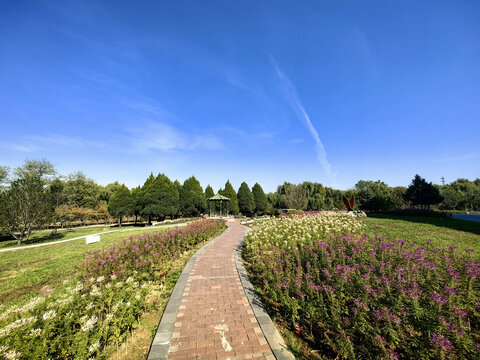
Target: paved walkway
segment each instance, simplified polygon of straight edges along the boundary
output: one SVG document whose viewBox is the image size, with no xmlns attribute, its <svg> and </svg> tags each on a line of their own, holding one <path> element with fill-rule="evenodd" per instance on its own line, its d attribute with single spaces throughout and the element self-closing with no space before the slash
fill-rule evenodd
<svg viewBox="0 0 480 360">
<path fill-rule="evenodd" d="M 148 359 L 228 359 L 275 359 L 275 358 L 247 298 L 239 276 L 235 262 L 235 253 L 246 232 L 247 228 L 237 221 L 228 223 L 229 229 L 215 240 L 197 253 L 189 262 L 177 284 L 171 296 L 150 351 Z M 175 291 L 184 286 L 176 296 Z M 171 330 L 167 330 L 169 321 Z"/>
</svg>

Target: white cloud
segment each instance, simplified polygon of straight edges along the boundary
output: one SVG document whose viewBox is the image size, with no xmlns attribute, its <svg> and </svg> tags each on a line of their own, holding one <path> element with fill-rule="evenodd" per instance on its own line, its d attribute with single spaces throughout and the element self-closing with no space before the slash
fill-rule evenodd
<svg viewBox="0 0 480 360">
<path fill-rule="evenodd" d="M 147 121 L 143 124 L 136 124 L 135 129 L 127 129 L 127 140 L 131 145 L 132 152 L 141 153 L 157 150 L 157 151 L 168 152 L 178 150 L 189 150 L 204 149 L 209 150 L 222 148 L 223 144 L 216 136 L 212 135 L 192 134 L 181 132 L 172 126 L 162 122 Z"/>
<path fill-rule="evenodd" d="M 317 158 L 322 168 L 330 181 L 335 182 L 335 174 L 332 174 L 331 164 L 327 161 L 327 153 L 317 131 L 313 125 L 308 114 L 305 109 L 299 97 L 295 87 L 290 80 L 281 70 L 273 58 L 274 57 L 270 57 L 270 60 L 274 67 L 276 73 L 281 82 L 282 88 L 286 99 L 299 119 L 300 119 L 311 135 L 315 143 L 315 147 L 317 154 Z"/>
</svg>

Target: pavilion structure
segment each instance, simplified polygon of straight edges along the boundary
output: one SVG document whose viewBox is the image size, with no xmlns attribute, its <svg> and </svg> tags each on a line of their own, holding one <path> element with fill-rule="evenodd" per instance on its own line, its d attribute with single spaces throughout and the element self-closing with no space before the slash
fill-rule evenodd
<svg viewBox="0 0 480 360">
<path fill-rule="evenodd" d="M 219 203 L 220 203 L 219 212 L 219 216 L 222 216 L 222 213 L 223 203 L 230 200 L 229 198 L 219 194 L 217 194 L 207 199 L 209 206 L 209 215 L 211 218 L 212 214 L 212 202 L 214 205 L 214 211 L 216 211 L 216 204 Z"/>
</svg>

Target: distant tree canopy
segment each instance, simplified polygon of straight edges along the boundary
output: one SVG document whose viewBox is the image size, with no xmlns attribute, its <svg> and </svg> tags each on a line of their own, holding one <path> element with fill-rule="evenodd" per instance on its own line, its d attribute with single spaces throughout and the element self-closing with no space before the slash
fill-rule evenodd
<svg viewBox="0 0 480 360">
<path fill-rule="evenodd" d="M 180 205 L 181 211 L 183 216 L 198 216 L 201 214 L 205 213 L 206 207 L 206 202 L 204 193 L 202 188 L 198 180 L 193 176 L 184 181 L 183 187 L 180 192 Z"/>
<path fill-rule="evenodd" d="M 261 215 L 265 214 L 267 210 L 268 204 L 267 198 L 260 184 L 256 183 L 252 188 L 252 192 L 254 200 L 255 205 L 255 209 L 254 211 L 257 215 Z"/>
<path fill-rule="evenodd" d="M 241 215 L 252 216 L 255 210 L 255 202 L 254 197 L 248 185 L 244 182 L 242 182 L 238 191 L 237 198 L 238 196 L 238 203 L 239 211 L 243 214 Z"/>
<path fill-rule="evenodd" d="M 16 238 L 18 245 L 21 245 L 24 239 L 28 239 L 33 229 L 40 227 L 49 220 L 53 213 L 53 209 L 51 199 L 47 191 L 47 187 L 52 180 L 56 173 L 52 164 L 46 160 L 26 160 L 24 165 L 15 169 L 13 179 L 6 190 L 1 192 L 0 197 L 0 228 L 2 228 Z M 8 172 L 4 176 L 3 182 L 6 179 Z"/>
<path fill-rule="evenodd" d="M 230 201 L 226 202 L 225 203 L 228 213 L 235 215 L 239 214 L 239 205 L 237 197 L 237 194 L 234 189 L 228 179 L 223 190 L 219 191 L 220 194 L 230 199 Z"/>
<path fill-rule="evenodd" d="M 209 185 L 208 184 L 205 190 L 205 198 L 208 199 L 213 196 L 215 195 L 215 194 L 212 187 Z"/>
<path fill-rule="evenodd" d="M 393 203 L 391 190 L 387 185 L 379 180 L 374 182 L 375 181 L 368 181 L 360 180 L 355 186 L 357 201 L 359 204 L 359 208 L 363 210 L 374 211 L 383 210 L 383 211 L 387 210 L 391 208 Z"/>
<path fill-rule="evenodd" d="M 113 216 L 119 219 L 119 223 L 121 227 L 123 216 L 134 214 L 134 210 L 133 206 L 134 204 L 132 195 L 128 188 L 123 184 L 116 188 L 115 192 L 111 195 L 110 200 L 108 204 L 108 212 Z"/>
<path fill-rule="evenodd" d="M 405 194 L 405 199 L 415 206 L 419 206 L 424 209 L 429 209 L 431 205 L 439 204 L 443 199 L 438 188 L 433 185 L 432 183 L 428 183 L 422 178 L 417 174 L 412 181 Z"/>
<path fill-rule="evenodd" d="M 75 222 L 84 224 L 89 220 L 110 222 L 113 216 L 121 220 L 126 216 L 135 216 L 135 223 L 139 218 L 151 224 L 152 219 L 160 220 L 182 216 L 197 216 L 206 212 L 206 199 L 215 195 L 210 184 L 203 190 L 199 181 L 193 176 L 185 180 L 183 186 L 178 180 L 172 181 L 164 174 L 150 175 L 143 185 L 130 190 L 124 185 L 116 181 L 104 186 L 99 185 L 79 171 L 66 177 L 57 175 L 52 164 L 46 160 L 27 160 L 23 165 L 10 171 L 8 167 L 0 165 L 0 234 L 14 236 L 20 245 L 30 235 L 32 230 L 49 225 L 71 226 Z M 371 212 L 405 208 L 412 206 L 427 209 L 431 208 L 445 210 L 480 210 L 480 179 L 470 180 L 460 178 L 446 185 L 435 185 L 416 175 L 408 187 L 390 187 L 382 181 L 359 180 L 353 189 L 343 191 L 324 186 L 319 183 L 306 181 L 298 185 L 286 182 L 279 186 L 276 191 L 265 194 L 261 185 L 257 183 L 250 189 L 244 181 L 240 187 L 237 194 L 229 180 L 218 193 L 229 198 L 229 202 L 223 203 L 223 209 L 234 215 L 240 212 L 245 215 L 279 214 L 279 209 L 286 208 L 306 210 L 344 210 L 343 195 L 349 198 L 354 195 L 359 208 Z M 212 210 L 218 210 L 220 204 L 212 203 Z"/>
</svg>

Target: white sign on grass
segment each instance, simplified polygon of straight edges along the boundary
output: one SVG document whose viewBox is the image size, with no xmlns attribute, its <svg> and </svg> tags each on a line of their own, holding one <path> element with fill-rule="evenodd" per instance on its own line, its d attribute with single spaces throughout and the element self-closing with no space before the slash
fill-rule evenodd
<svg viewBox="0 0 480 360">
<path fill-rule="evenodd" d="M 97 243 L 95 242 L 100 242 L 100 235 L 88 235 L 90 236 L 86 236 L 86 244 Z"/>
</svg>

